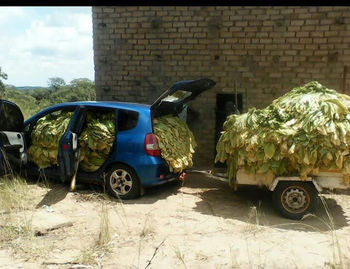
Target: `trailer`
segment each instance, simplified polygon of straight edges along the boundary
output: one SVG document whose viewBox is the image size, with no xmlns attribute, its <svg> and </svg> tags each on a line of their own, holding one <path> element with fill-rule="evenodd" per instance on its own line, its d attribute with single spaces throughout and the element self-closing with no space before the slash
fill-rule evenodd
<svg viewBox="0 0 350 269">
<path fill-rule="evenodd" d="M 298 176 L 283 176 L 274 177 L 273 174 L 249 174 L 242 168 L 237 171 L 235 184 L 238 186 L 243 185 L 260 186 L 265 185 L 272 193 L 274 207 L 278 210 L 280 214 L 287 218 L 291 219 L 298 220 L 308 213 L 312 213 L 316 208 L 318 199 L 318 194 L 325 189 L 331 190 L 338 189 L 348 189 L 350 186 L 348 186 L 344 183 L 343 174 L 338 170 L 320 170 L 318 174 L 308 176 L 305 180 L 301 180 Z M 227 175 L 222 173 L 212 174 L 220 180 L 228 181 Z M 264 182 L 272 182 L 269 184 L 264 184 Z"/>
</svg>

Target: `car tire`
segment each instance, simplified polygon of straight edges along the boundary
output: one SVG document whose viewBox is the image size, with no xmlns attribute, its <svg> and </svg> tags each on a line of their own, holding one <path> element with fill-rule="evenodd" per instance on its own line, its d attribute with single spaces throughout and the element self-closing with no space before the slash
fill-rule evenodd
<svg viewBox="0 0 350 269">
<path fill-rule="evenodd" d="M 109 194 L 113 196 L 124 200 L 136 198 L 136 197 L 140 196 L 141 190 L 141 186 L 140 181 L 137 175 L 133 169 L 128 166 L 121 164 L 116 164 L 109 168 L 106 175 L 106 187 Z"/>
<path fill-rule="evenodd" d="M 299 220 L 305 215 L 309 213 L 313 213 L 316 207 L 318 198 L 318 193 L 312 183 L 308 182 L 288 181 L 284 182 L 279 182 L 276 188 L 273 193 L 273 202 L 274 206 L 284 217 L 295 220 Z"/>
</svg>

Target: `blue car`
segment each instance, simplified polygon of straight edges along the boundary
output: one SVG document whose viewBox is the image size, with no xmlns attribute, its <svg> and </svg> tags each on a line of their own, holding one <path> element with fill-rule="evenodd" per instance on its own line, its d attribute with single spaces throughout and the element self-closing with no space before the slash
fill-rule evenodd
<svg viewBox="0 0 350 269">
<path fill-rule="evenodd" d="M 131 199 L 140 195 L 142 187 L 157 185 L 179 178 L 180 174 L 170 172 L 167 164 L 162 158 L 157 138 L 153 133 L 153 119 L 160 116 L 171 114 L 176 116 L 184 112 L 187 103 L 203 92 L 213 87 L 216 83 L 209 79 L 178 81 L 154 101 L 152 105 L 118 102 L 75 102 L 58 104 L 45 109 L 25 121 L 19 107 L 14 103 L 0 99 L 0 170 L 4 172 L 9 165 L 12 169 L 23 170 L 30 175 L 39 175 L 41 171 L 38 166 L 28 160 L 27 150 L 31 144 L 31 133 L 38 120 L 46 115 L 58 113 L 65 111 L 74 112 L 66 131 L 60 139 L 57 158 L 58 164 L 44 169 L 45 175 L 49 177 L 59 179 L 63 182 L 70 182 L 74 176 L 80 182 L 104 184 L 110 195 L 125 199 Z M 107 159 L 97 171 L 88 173 L 79 169 L 78 151 L 79 147 L 78 139 L 86 124 L 86 118 L 87 112 L 106 113 L 114 112 L 116 135 L 114 144 Z M 175 94 L 178 90 L 180 94 Z"/>
</svg>

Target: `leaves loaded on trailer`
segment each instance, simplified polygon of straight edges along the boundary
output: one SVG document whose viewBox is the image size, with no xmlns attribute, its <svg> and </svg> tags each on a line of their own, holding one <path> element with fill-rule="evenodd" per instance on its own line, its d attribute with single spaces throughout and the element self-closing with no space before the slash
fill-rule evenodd
<svg viewBox="0 0 350 269">
<path fill-rule="evenodd" d="M 270 105 L 263 109 L 252 108 L 245 114 L 228 116 L 224 124 L 222 133 L 217 145 L 217 154 L 215 162 L 226 162 L 228 166 L 228 176 L 231 183 L 235 181 L 237 169 L 242 166 L 248 173 L 258 173 L 262 174 L 271 173 L 275 176 L 297 175 L 304 181 L 309 174 L 317 174 L 321 169 L 328 170 L 338 170 L 343 172 L 345 184 L 350 184 L 350 157 L 349 153 L 350 137 L 350 96 L 339 93 L 332 89 L 326 88 L 318 82 L 314 81 L 293 89 L 284 95 L 273 101 Z M 271 182 L 265 182 L 266 186 Z"/>
</svg>

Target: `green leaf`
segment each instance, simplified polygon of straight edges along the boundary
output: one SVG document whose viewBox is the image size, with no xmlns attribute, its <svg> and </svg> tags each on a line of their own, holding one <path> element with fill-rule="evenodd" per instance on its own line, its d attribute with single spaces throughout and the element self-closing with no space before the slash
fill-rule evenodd
<svg viewBox="0 0 350 269">
<path fill-rule="evenodd" d="M 270 143 L 268 143 L 264 145 L 264 152 L 267 159 L 271 159 L 273 156 L 275 152 L 275 148 L 274 144 Z"/>
</svg>

